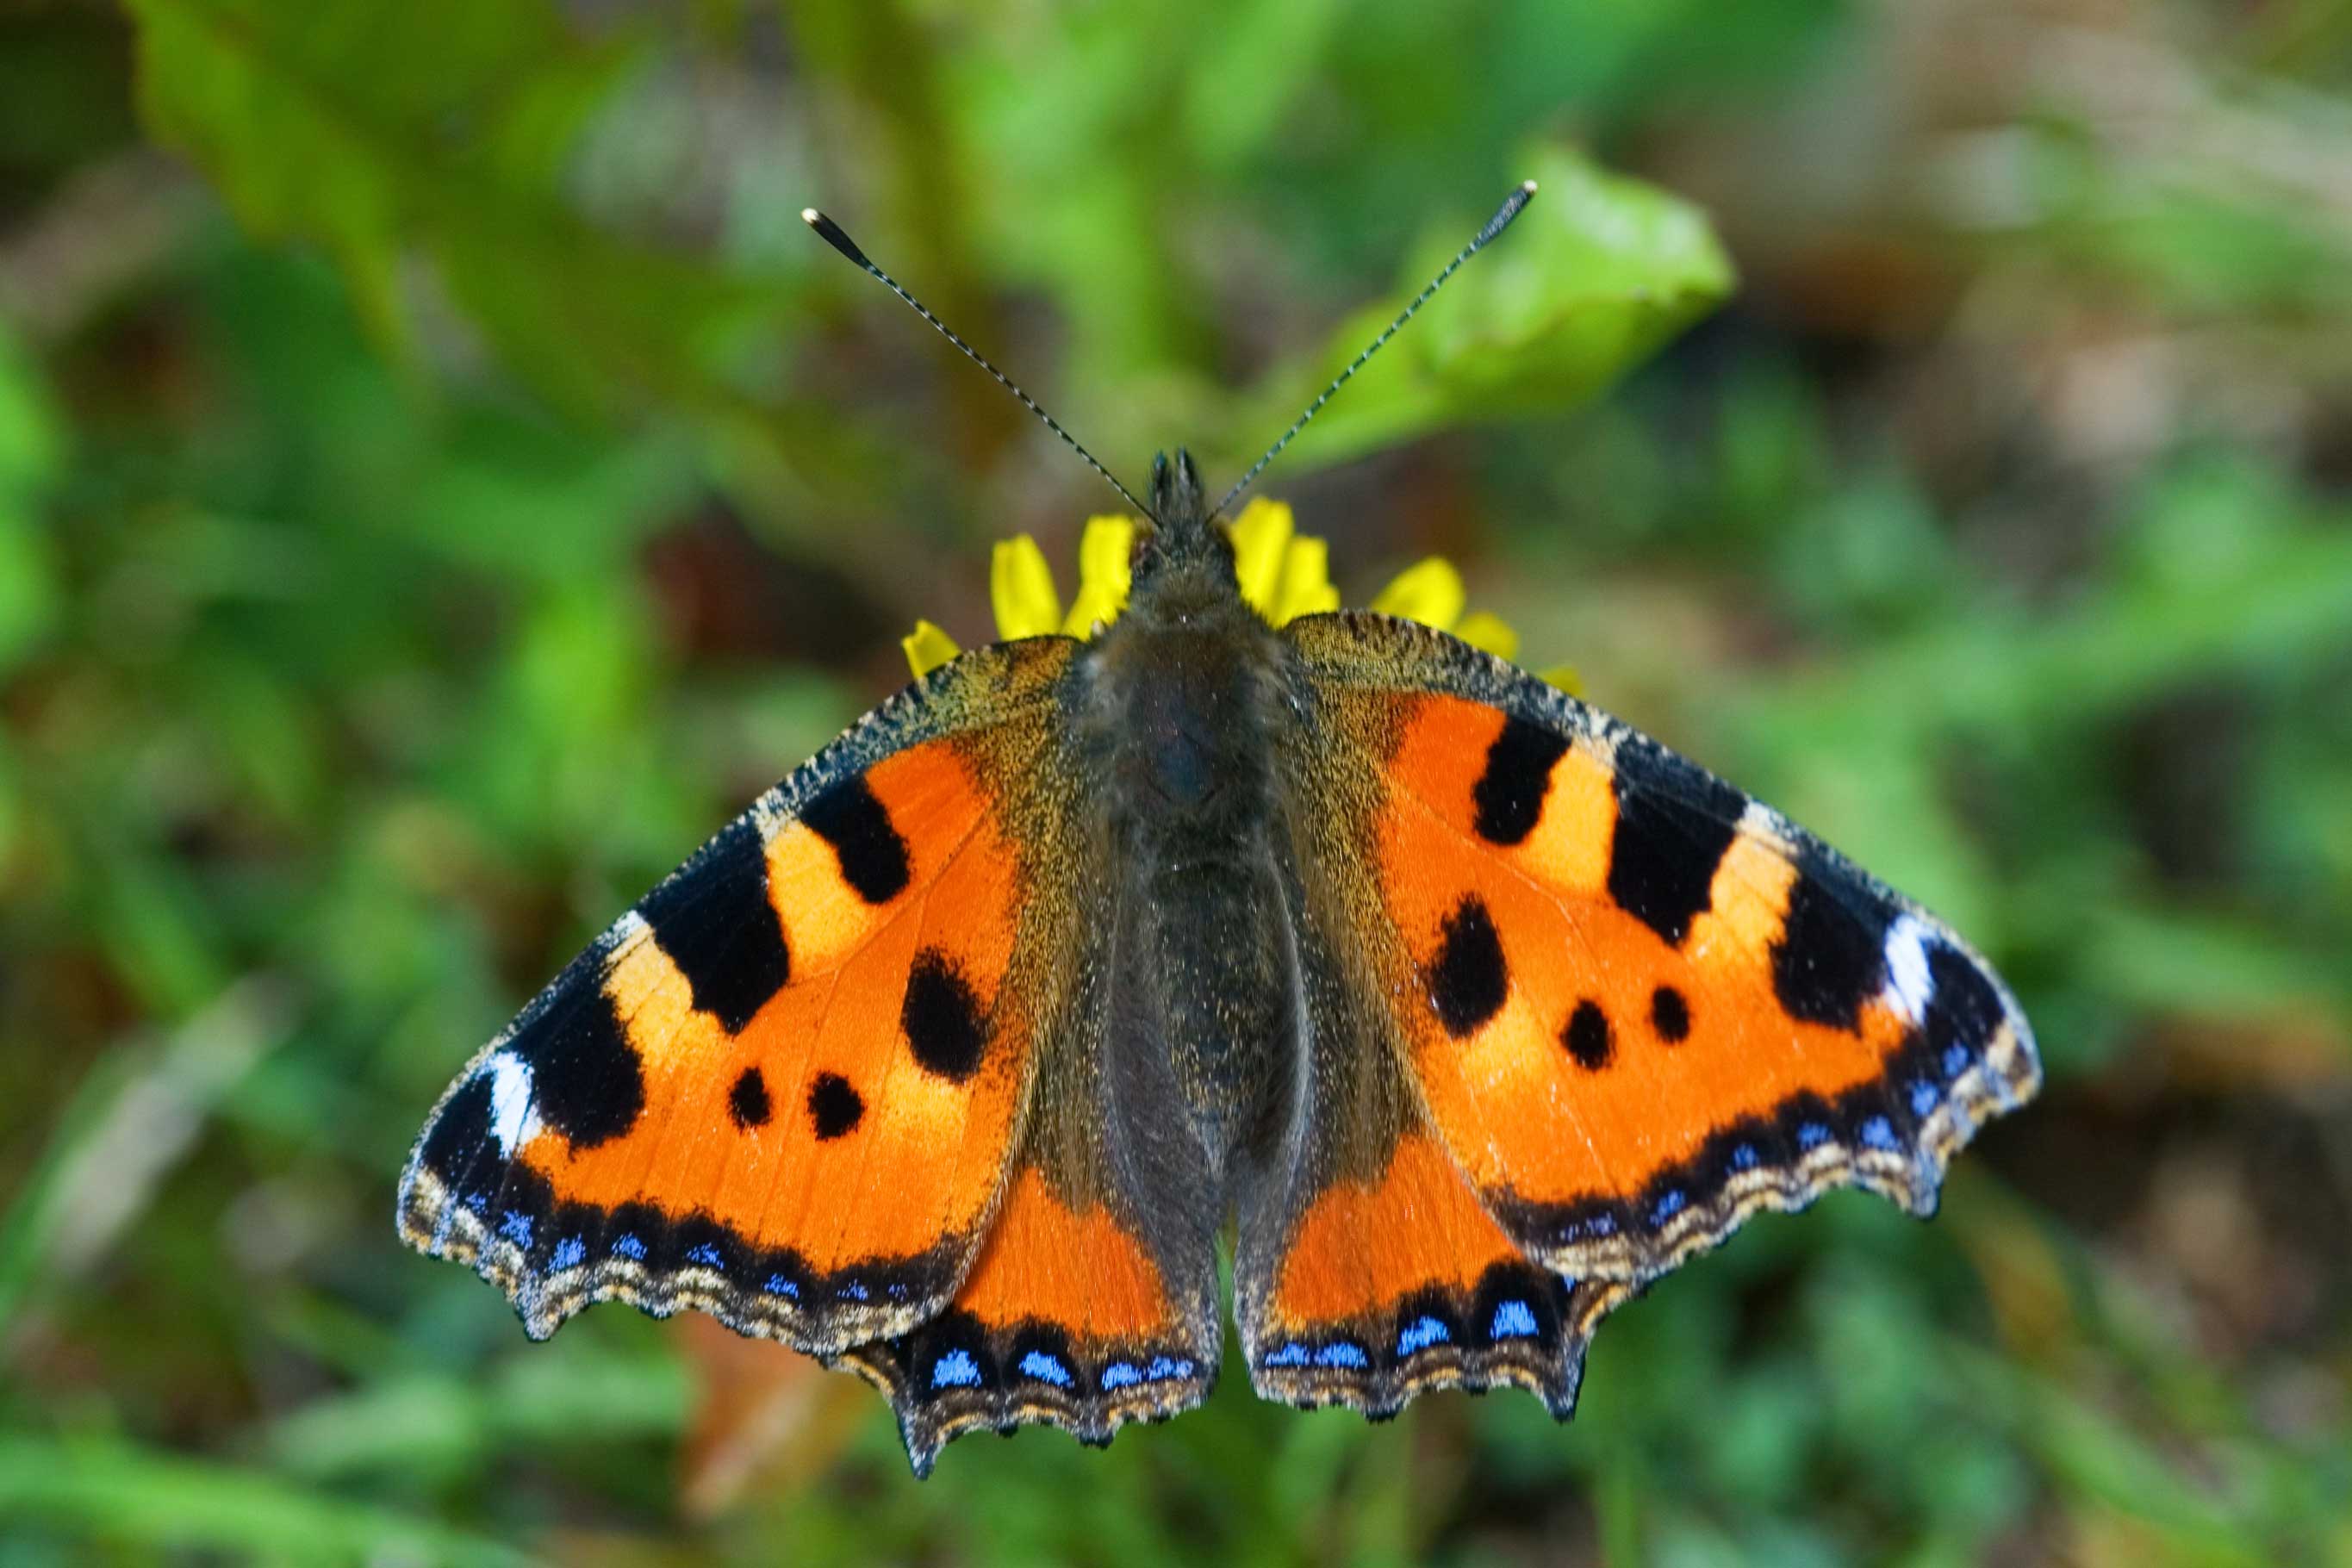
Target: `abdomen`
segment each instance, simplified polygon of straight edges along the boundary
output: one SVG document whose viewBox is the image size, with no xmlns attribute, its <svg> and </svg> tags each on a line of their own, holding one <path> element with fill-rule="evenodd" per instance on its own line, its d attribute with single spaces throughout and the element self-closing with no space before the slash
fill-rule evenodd
<svg viewBox="0 0 2352 1568">
<path fill-rule="evenodd" d="M 1261 645 L 1248 635 L 1139 628 L 1104 661 L 1105 689 L 1096 717 L 1107 743 L 1111 814 L 1110 872 L 1120 883 L 1113 953 L 1127 1002 L 1109 1042 L 1113 1051 L 1139 1057 L 1116 1065 L 1113 1078 L 1150 1090 L 1130 1096 L 1127 1111 L 1149 1115 L 1155 1103 L 1186 1117 L 1213 1173 L 1221 1179 L 1232 1150 L 1268 1116 L 1294 1057 L 1295 971 L 1281 875 L 1272 849 L 1273 782 L 1269 725 L 1278 720 Z"/>
</svg>

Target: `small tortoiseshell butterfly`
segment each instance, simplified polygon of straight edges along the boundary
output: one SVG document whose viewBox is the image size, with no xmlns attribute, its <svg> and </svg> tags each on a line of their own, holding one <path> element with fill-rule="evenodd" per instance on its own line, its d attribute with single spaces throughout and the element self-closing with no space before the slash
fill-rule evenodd
<svg viewBox="0 0 2352 1568">
<path fill-rule="evenodd" d="M 2006 987 L 1950 929 L 1760 803 L 1567 693 L 1440 631 L 1372 612 L 1318 612 L 1272 626 L 1238 593 L 1233 542 L 1182 452 L 1156 461 L 1125 610 L 1089 639 L 1045 635 L 969 651 L 889 700 L 754 804 L 603 934 L 467 1067 L 426 1122 L 399 1187 L 398 1226 L 413 1247 L 470 1265 L 508 1294 L 534 1338 L 609 1297 L 662 1315 L 688 1306 L 866 1376 L 890 1399 L 919 1475 L 960 1432 L 1051 1421 L 1092 1444 L 1205 1398 L 1220 1363 L 1219 1237 L 1234 1222 L 1234 1317 L 1261 1395 L 1388 1415 L 1426 1389 L 1519 1385 L 1567 1417 L 1590 1337 L 1604 1314 L 1760 1209 L 1790 1210 L 1852 1184 L 1929 1213 L 1949 1154 L 2038 1087 L 2032 1036 Z M 1533 187 L 1522 187 L 1438 280 L 1503 229 Z M 808 215 L 826 239 L 913 302 L 825 218 Z"/>
</svg>

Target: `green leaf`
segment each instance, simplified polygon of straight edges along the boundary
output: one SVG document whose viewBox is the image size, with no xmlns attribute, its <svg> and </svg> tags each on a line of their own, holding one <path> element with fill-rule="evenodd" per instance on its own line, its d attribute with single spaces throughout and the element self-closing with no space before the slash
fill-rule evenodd
<svg viewBox="0 0 2352 1568">
<path fill-rule="evenodd" d="M 59 609 L 54 552 L 31 500 L 47 487 L 61 465 L 65 446 L 47 392 L 35 367 L 0 320 L 0 671 L 54 625 Z"/>
<path fill-rule="evenodd" d="M 681 1364 L 668 1358 L 641 1363 L 612 1355 L 590 1344 L 511 1356 L 492 1373 L 462 1379 L 440 1373 L 379 1379 L 352 1394 L 318 1398 L 274 1424 L 268 1446 L 279 1468 L 314 1481 L 339 1479 L 373 1471 L 486 1463 L 505 1448 L 583 1447 L 646 1437 L 674 1437 L 686 1424 L 693 1394 Z"/>
<path fill-rule="evenodd" d="M 2200 911 L 2179 911 L 2126 905 L 2095 911 L 2084 920 L 2082 957 L 2084 973 L 2113 995 L 2150 1010 L 2237 1020 L 2256 1019 L 2296 1010 L 2325 1019 L 2340 1003 L 2344 984 L 2338 955 L 2306 953 L 2248 921 Z"/>
<path fill-rule="evenodd" d="M 0 318 L 0 493 L 21 493 L 41 489 L 58 472 L 65 454 L 65 441 L 47 391 L 34 363 L 5 320 Z"/>
<path fill-rule="evenodd" d="M 1610 174 L 1571 147 L 1548 146 L 1535 149 L 1524 164 L 1538 184 L 1538 194 L 1507 234 L 1475 258 L 1325 411 L 1289 460 L 1318 467 L 1474 420 L 1562 412 L 1584 403 L 1728 295 L 1736 281 L 1731 263 L 1697 208 L 1639 181 Z M 1357 313 L 1333 333 L 1318 354 L 1270 374 L 1233 433 L 1234 451 L 1277 432 L 1391 320 L 1398 306 L 1385 301 Z M 1468 226 L 1457 218 L 1432 230 L 1406 274 L 1416 289 L 1458 250 Z"/>
<path fill-rule="evenodd" d="M 94 1265 L 151 1204 L 171 1168 L 182 1159 L 216 1105 L 269 1048 L 283 1042 L 289 1026 L 283 984 L 272 978 L 254 978 L 228 990 L 203 1013 L 154 1046 L 134 1041 L 119 1044 L 80 1084 L 27 1178 L 0 1217 L 0 1329 L 8 1326 L 26 1298 L 77 1276 Z"/>
<path fill-rule="evenodd" d="M 18 1521 L 46 1520 L 95 1539 L 173 1548 L 196 1548 L 307 1562 L 426 1562 L 457 1564 L 521 1564 L 529 1559 L 519 1552 L 424 1519 L 377 1507 L 348 1503 L 250 1469 L 168 1458 L 114 1442 L 53 1442 L 32 1438 L 0 1438 L 0 1515 Z"/>
<path fill-rule="evenodd" d="M 632 56 L 617 43 L 588 43 L 539 0 L 436 1 L 394 7 L 289 7 L 248 0 L 136 0 L 142 107 L 153 133 L 203 167 L 244 223 L 265 237 L 316 241 L 335 258 L 370 325 L 384 341 L 414 353 L 426 315 L 405 263 L 422 257 L 475 325 L 517 369 L 572 406 L 605 410 L 632 392 L 724 407 L 734 403 L 718 364 L 777 292 L 604 234 L 562 205 L 556 194 L 584 124 L 609 97 Z"/>
<path fill-rule="evenodd" d="M 0 670 L 5 670 L 57 623 L 59 606 L 54 551 L 39 520 L 31 510 L 5 495 L 0 495 Z"/>
</svg>

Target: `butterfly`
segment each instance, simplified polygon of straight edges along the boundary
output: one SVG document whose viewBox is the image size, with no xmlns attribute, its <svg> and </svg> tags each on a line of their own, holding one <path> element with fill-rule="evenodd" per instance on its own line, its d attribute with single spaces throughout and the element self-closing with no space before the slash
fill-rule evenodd
<svg viewBox="0 0 2352 1568">
<path fill-rule="evenodd" d="M 398 1188 L 401 1235 L 499 1285 L 535 1339 L 608 1298 L 661 1315 L 689 1307 L 866 1376 L 889 1399 L 919 1477 L 958 1434 L 1050 1422 L 1093 1444 L 1206 1398 L 1222 1361 L 1221 1237 L 1232 1233 L 1233 1313 L 1253 1385 L 1266 1398 L 1388 1415 L 1431 1389 L 1524 1387 L 1566 1419 L 1594 1328 L 1608 1312 L 1755 1215 L 1855 1185 L 1930 1214 L 1948 1156 L 2039 1086 L 2033 1036 L 2002 981 L 1946 925 L 1769 808 L 1561 689 L 1437 629 L 1370 611 L 1326 610 L 1271 625 L 1238 591 L 1232 534 L 1183 451 L 1155 460 L 1124 609 L 1087 636 L 1036 635 L 964 652 L 888 700 L 761 797 L 613 924 L 467 1066 L 429 1117 Z M 1532 193 L 1523 187 L 1453 265 L 1492 238 Z M 829 241 L 908 299 L 835 227 L 811 215 Z"/>
</svg>

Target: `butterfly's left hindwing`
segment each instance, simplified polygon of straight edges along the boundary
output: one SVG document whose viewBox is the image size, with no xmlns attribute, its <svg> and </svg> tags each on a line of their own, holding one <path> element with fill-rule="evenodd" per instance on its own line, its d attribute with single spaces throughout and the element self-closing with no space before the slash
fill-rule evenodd
<svg viewBox="0 0 2352 1568">
<path fill-rule="evenodd" d="M 1090 1444 L 1106 1444 L 1122 1425 L 1167 1417 L 1202 1400 L 1214 1380 L 1222 1344 L 1214 1229 L 1205 1203 L 1182 1204 L 1113 1151 L 1114 1121 L 1107 1072 L 1118 1013 L 1105 876 L 1090 876 L 1074 889 L 1080 911 L 1076 939 L 1062 956 L 1071 988 L 1037 1036 L 1037 1091 L 1010 1185 L 982 1248 L 947 1310 L 902 1335 L 854 1348 L 837 1358 L 890 1397 L 916 1473 L 927 1474 L 942 1446 L 962 1433 L 1052 1422 Z"/>
<path fill-rule="evenodd" d="M 1589 1331 L 1618 1300 L 1765 1208 L 1795 1209 L 1831 1187 L 1858 1184 L 1928 1213 L 1947 1160 L 1986 1119 L 2019 1106 L 2039 1084 L 2032 1037 L 2007 990 L 1950 930 L 1760 804 L 1565 694 L 1440 632 L 1352 611 L 1291 622 L 1303 730 L 1284 760 L 1306 939 L 1335 955 L 1305 1000 L 1313 1038 L 1349 1038 L 1360 1070 L 1396 1073 L 1402 1104 L 1332 1100 L 1305 1117 L 1308 1132 L 1244 1229 L 1237 1287 L 1254 1377 L 1276 1396 L 1389 1407 L 1422 1386 L 1522 1381 L 1564 1415 Z"/>
</svg>

